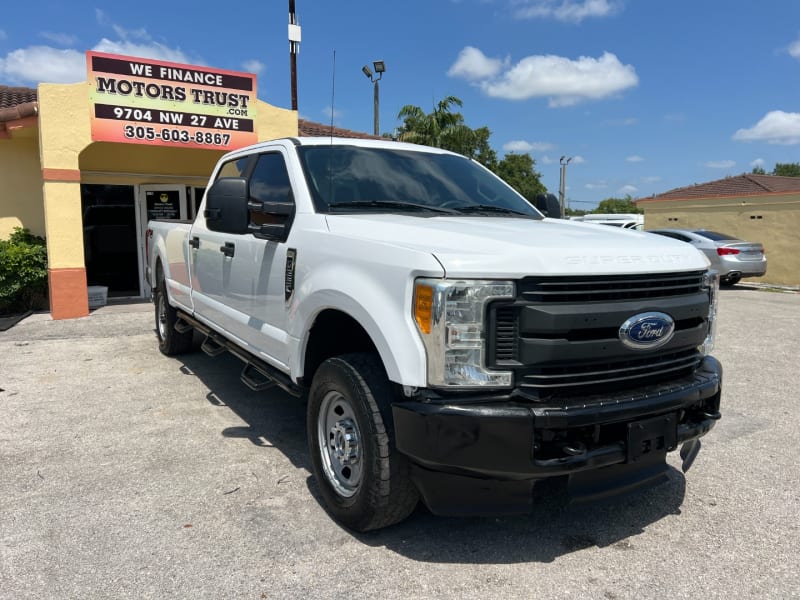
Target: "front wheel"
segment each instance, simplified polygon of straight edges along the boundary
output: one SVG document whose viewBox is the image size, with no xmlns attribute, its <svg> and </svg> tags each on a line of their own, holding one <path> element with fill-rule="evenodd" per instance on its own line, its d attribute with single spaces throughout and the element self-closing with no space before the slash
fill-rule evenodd
<svg viewBox="0 0 800 600">
<path fill-rule="evenodd" d="M 169 303 L 167 295 L 165 282 L 163 278 L 158 284 L 154 298 L 155 308 L 155 326 L 159 344 L 159 348 L 162 353 L 169 356 L 185 353 L 191 349 L 193 337 L 193 329 L 181 333 L 174 328 L 178 320 L 177 311 Z"/>
<path fill-rule="evenodd" d="M 336 519 L 349 528 L 359 531 L 381 528 L 402 521 L 413 511 L 418 501 L 418 493 L 408 475 L 408 463 L 395 449 L 391 413 L 391 388 L 383 368 L 377 357 L 367 354 L 351 354 L 325 360 L 315 375 L 309 393 L 307 431 L 313 471 L 328 509 Z"/>
</svg>

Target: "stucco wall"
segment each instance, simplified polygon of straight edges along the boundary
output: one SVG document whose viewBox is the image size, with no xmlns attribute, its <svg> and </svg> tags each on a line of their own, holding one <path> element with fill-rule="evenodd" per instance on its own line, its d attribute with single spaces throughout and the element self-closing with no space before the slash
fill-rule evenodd
<svg viewBox="0 0 800 600">
<path fill-rule="evenodd" d="M 45 236 L 45 229 L 41 175 L 41 166 L 39 160 L 39 144 L 34 132 L 25 137 L 13 137 L 9 139 L 0 139 L 0 201 L 0 239 L 6 239 L 15 227 L 23 227 L 40 236 Z"/>
<path fill-rule="evenodd" d="M 753 196 L 733 198 L 715 198 L 695 200 L 654 201 L 650 203 L 643 201 L 638 204 L 645 212 L 645 230 L 663 228 L 677 228 L 684 229 L 703 228 L 718 231 L 749 241 L 757 241 L 764 244 L 768 260 L 767 274 L 761 278 L 753 278 L 745 281 L 760 281 L 774 284 L 795 286 L 800 284 L 800 254 L 796 251 L 800 238 L 800 194 L 769 194 L 762 196 Z"/>
</svg>

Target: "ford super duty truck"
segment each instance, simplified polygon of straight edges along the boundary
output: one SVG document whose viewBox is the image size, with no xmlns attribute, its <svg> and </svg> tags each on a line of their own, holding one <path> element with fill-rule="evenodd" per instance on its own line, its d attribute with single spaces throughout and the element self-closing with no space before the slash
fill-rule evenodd
<svg viewBox="0 0 800 600">
<path fill-rule="evenodd" d="M 307 435 L 313 472 L 328 511 L 345 526 L 362 531 L 386 526 L 408 517 L 420 499 L 437 515 L 516 514 L 531 510 L 534 486 L 553 477 L 576 498 L 595 498 L 665 480 L 668 453 L 679 448 L 684 472 L 695 459 L 703 437 L 720 417 L 721 365 L 710 354 L 714 341 L 719 280 L 703 255 L 689 245 L 651 234 L 549 218 L 477 162 L 443 150 L 388 141 L 294 138 L 257 144 L 225 155 L 214 170 L 195 222 L 153 221 L 148 230 L 148 279 L 153 291 L 156 330 L 161 351 L 170 356 L 191 350 L 195 333 L 210 356 L 228 351 L 244 361 L 240 379 L 257 391 L 274 385 L 307 402 Z"/>
</svg>

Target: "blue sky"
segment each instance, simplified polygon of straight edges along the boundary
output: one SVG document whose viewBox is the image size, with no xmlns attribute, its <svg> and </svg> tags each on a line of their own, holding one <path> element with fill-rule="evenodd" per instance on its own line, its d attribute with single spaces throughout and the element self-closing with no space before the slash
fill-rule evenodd
<svg viewBox="0 0 800 600">
<path fill-rule="evenodd" d="M 567 173 L 567 197 L 570 207 L 587 210 L 604 198 L 631 195 L 635 198 L 750 171 L 757 164 L 770 171 L 776 162 L 800 162 L 800 1 L 749 2 L 742 0 L 408 0 L 404 2 L 295 0 L 302 38 L 298 60 L 298 98 L 301 117 L 328 124 L 332 115 L 337 126 L 372 132 L 373 89 L 360 67 L 375 60 L 385 60 L 387 70 L 381 82 L 380 131 L 393 131 L 400 107 L 411 103 L 429 111 L 435 102 L 449 94 L 461 98 L 467 125 L 490 127 L 492 144 L 501 156 L 508 151 L 530 152 L 550 192 L 558 193 L 560 156 L 572 157 Z M 40 81 L 73 82 L 85 79 L 84 51 L 95 50 L 258 73 L 258 97 L 276 106 L 291 107 L 287 34 L 288 2 L 237 3 L 157 2 L 116 3 L 44 2 L 33 5 L 15 2 L 5 7 L 0 25 L 0 84 L 34 86 Z M 334 101 L 332 95 L 334 51 L 336 58 Z"/>
</svg>

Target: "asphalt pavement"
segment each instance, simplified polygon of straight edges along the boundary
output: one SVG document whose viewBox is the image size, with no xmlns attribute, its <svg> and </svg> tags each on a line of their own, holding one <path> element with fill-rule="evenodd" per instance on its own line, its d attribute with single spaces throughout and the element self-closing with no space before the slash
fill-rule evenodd
<svg viewBox="0 0 800 600">
<path fill-rule="evenodd" d="M 239 381 L 241 363 L 227 355 L 213 359 L 199 352 L 173 359 L 158 353 L 151 304 L 109 305 L 80 320 L 52 321 L 47 314 L 33 314 L 0 336 L 0 598 L 610 598 L 800 598 L 800 428 L 798 424 L 800 377 L 800 294 L 738 286 L 722 291 L 717 351 L 725 370 L 721 421 L 707 437 L 692 469 L 683 476 L 676 453 L 670 454 L 670 481 L 656 489 L 601 504 L 573 506 L 545 497 L 528 517 L 459 519 L 435 517 L 421 508 L 401 525 L 368 534 L 355 534 L 337 525 L 325 512 L 310 472 L 302 403 L 279 391 L 252 392 Z"/>
</svg>

